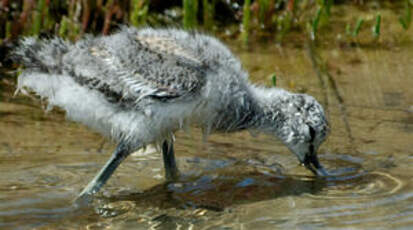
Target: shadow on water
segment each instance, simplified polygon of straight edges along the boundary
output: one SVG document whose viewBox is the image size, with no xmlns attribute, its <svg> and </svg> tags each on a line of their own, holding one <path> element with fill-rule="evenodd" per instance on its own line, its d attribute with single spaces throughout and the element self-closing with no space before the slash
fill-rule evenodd
<svg viewBox="0 0 413 230">
<path fill-rule="evenodd" d="M 7 221 L 9 226 L 18 226 L 25 219 L 25 224 L 29 226 L 67 222 L 76 221 L 76 226 L 87 225 L 94 226 L 104 218 L 111 224 L 117 217 L 124 218 L 135 213 L 141 213 L 137 210 L 153 210 L 153 215 L 144 223 L 150 226 L 163 226 L 159 229 L 168 229 L 173 226 L 179 225 L 188 226 L 192 223 L 203 221 L 201 217 L 196 215 L 176 215 L 181 212 L 201 210 L 211 211 L 220 215 L 226 215 L 224 211 L 240 205 L 251 204 L 290 197 L 307 197 L 313 199 L 344 199 L 348 199 L 347 192 L 357 187 L 365 192 L 371 184 L 381 180 L 383 176 L 378 173 L 368 173 L 355 168 L 341 168 L 331 172 L 335 175 L 328 178 L 318 178 L 311 176 L 285 175 L 268 175 L 258 172 L 237 173 L 233 172 L 223 173 L 211 173 L 198 176 L 184 175 L 176 182 L 163 182 L 139 193 L 126 191 L 116 195 L 104 196 L 98 196 L 95 203 L 88 207 L 79 207 L 68 204 L 66 199 L 52 199 L 47 202 L 43 201 L 41 207 L 29 209 L 18 209 L 14 211 L 0 212 L 0 217 Z M 365 195 L 355 192 L 352 199 L 361 198 Z M 332 191 L 341 191 L 342 194 L 338 193 L 328 194 Z M 382 191 L 378 190 L 378 195 L 382 195 Z M 49 196 L 57 198 L 55 193 Z M 134 204 L 125 206 L 125 202 Z M 68 197 L 66 193 L 61 196 Z M 180 210 L 179 212 L 167 210 Z M 369 195 L 374 195 L 373 190 Z M 31 202 L 35 202 L 32 198 Z"/>
<path fill-rule="evenodd" d="M 243 206 L 262 204 L 277 204 L 277 200 L 294 199 L 302 197 L 315 201 L 322 200 L 327 202 L 333 200 L 348 200 L 348 205 L 330 207 L 339 215 L 347 210 L 355 214 L 360 210 L 364 209 L 367 204 L 364 199 L 370 197 L 377 197 L 377 203 L 369 203 L 374 206 L 391 203 L 391 200 L 381 198 L 395 194 L 399 188 L 392 185 L 393 191 L 387 191 L 375 183 L 389 184 L 393 182 L 385 173 L 360 171 L 348 168 L 342 168 L 332 173 L 336 175 L 325 179 L 306 176 L 271 176 L 256 172 L 236 174 L 204 175 L 196 177 L 181 177 L 179 181 L 159 184 L 139 193 L 124 193 L 107 197 L 99 198 L 103 206 L 96 209 L 100 216 L 112 218 L 109 223 L 127 219 L 127 216 L 140 210 L 155 210 L 149 218 L 142 222 L 157 229 L 174 229 L 178 226 L 184 226 L 190 228 L 193 224 L 210 226 L 215 214 L 220 219 L 229 218 L 232 209 Z M 311 212 L 312 208 L 306 209 L 297 209 L 298 212 Z M 319 209 L 315 208 L 318 212 L 323 213 L 325 208 Z M 348 191 L 354 191 L 350 197 Z M 132 209 L 124 206 L 130 206 L 133 202 Z M 290 213 L 283 217 L 289 218 Z M 208 216 L 202 216 L 208 211 Z M 354 200 L 360 201 L 353 204 Z"/>
<path fill-rule="evenodd" d="M 136 193 L 129 193 L 116 195 L 105 198 L 108 202 L 131 201 L 137 204 L 135 206 L 162 209 L 167 209 L 172 208 L 185 209 L 190 208 L 194 209 L 201 208 L 213 211 L 222 211 L 226 208 L 237 205 L 277 199 L 288 196 L 300 196 L 304 194 L 308 194 L 315 196 L 327 187 L 339 186 L 352 183 L 368 183 L 368 180 L 375 180 L 375 176 L 369 175 L 367 178 L 367 173 L 361 173 L 353 175 L 349 175 L 337 176 L 325 179 L 306 176 L 281 176 L 275 177 L 256 172 L 233 175 L 205 175 L 197 177 L 192 177 L 182 178 L 176 182 L 166 182 L 152 187 L 142 192 Z"/>
</svg>

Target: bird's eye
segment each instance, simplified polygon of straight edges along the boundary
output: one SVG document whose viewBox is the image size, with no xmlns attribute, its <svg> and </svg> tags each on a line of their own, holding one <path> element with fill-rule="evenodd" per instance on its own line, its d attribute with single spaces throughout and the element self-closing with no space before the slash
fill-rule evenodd
<svg viewBox="0 0 413 230">
<path fill-rule="evenodd" d="M 315 138 L 316 134 L 315 129 L 313 127 L 309 126 L 309 131 L 311 140 L 310 138 L 310 142 L 313 142 Z"/>
</svg>

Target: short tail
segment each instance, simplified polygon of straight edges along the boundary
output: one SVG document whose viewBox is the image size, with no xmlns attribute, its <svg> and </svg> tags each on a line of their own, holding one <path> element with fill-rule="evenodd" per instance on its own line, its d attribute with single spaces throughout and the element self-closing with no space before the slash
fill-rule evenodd
<svg viewBox="0 0 413 230">
<path fill-rule="evenodd" d="M 49 39 L 39 40 L 33 37 L 27 37 L 20 40 L 19 45 L 12 51 L 11 55 L 11 59 L 15 62 L 23 65 L 25 69 L 33 70 L 46 73 L 61 73 L 62 59 L 63 55 L 69 51 L 69 44 L 60 38 L 55 38 Z"/>
</svg>

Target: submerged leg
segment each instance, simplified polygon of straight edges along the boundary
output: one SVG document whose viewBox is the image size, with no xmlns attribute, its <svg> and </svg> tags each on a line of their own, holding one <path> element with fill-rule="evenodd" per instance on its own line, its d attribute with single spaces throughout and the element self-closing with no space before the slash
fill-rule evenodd
<svg viewBox="0 0 413 230">
<path fill-rule="evenodd" d="M 86 203 L 90 202 L 93 194 L 97 193 L 110 177 L 116 169 L 126 157 L 130 154 L 131 150 L 126 144 L 120 143 L 110 158 L 100 171 L 94 178 L 80 194 L 76 200 L 76 204 L 80 202 Z"/>
<path fill-rule="evenodd" d="M 167 142 L 169 141 L 164 141 L 162 147 L 163 160 L 164 164 L 165 172 L 165 177 L 167 181 L 173 181 L 178 179 L 179 172 L 176 164 L 174 152 L 173 141 Z"/>
</svg>

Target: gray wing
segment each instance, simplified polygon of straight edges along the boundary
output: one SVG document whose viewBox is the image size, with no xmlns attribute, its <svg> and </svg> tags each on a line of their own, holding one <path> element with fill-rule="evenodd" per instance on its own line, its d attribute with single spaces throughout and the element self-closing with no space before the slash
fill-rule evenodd
<svg viewBox="0 0 413 230">
<path fill-rule="evenodd" d="M 79 83 L 104 94 L 109 101 L 129 104 L 136 103 L 142 99 L 148 97 L 159 100 L 168 100 L 181 97 L 188 94 L 197 92 L 205 83 L 205 71 L 207 67 L 189 50 L 179 45 L 170 37 L 155 35 L 140 35 L 136 32 L 124 31 L 107 37 L 91 38 L 76 43 L 75 48 L 63 57 L 63 72 L 68 73 Z"/>
</svg>

